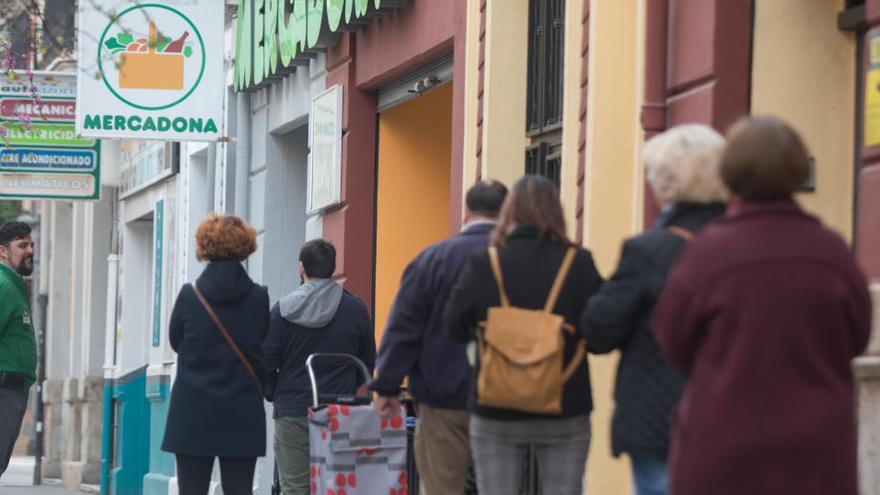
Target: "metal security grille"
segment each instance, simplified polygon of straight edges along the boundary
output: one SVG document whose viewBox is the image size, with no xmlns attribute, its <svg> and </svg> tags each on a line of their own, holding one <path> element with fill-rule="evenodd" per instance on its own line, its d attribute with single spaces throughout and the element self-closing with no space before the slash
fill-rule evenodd
<svg viewBox="0 0 880 495">
<path fill-rule="evenodd" d="M 526 163 L 525 172 L 527 174 L 539 175 L 551 181 L 559 188 L 561 183 L 561 144 L 551 144 L 542 142 L 527 149 L 525 159 Z"/>
<path fill-rule="evenodd" d="M 562 125 L 564 50 L 565 0 L 530 0 L 529 27 L 527 126 L 527 135 L 535 135 L 551 131 Z"/>
<path fill-rule="evenodd" d="M 526 136 L 533 142 L 525 151 L 525 173 L 540 175 L 550 180 L 559 188 L 561 181 L 561 149 L 563 106 L 564 35 L 565 19 L 565 0 L 529 0 L 529 39 L 527 93 L 527 115 Z"/>
</svg>

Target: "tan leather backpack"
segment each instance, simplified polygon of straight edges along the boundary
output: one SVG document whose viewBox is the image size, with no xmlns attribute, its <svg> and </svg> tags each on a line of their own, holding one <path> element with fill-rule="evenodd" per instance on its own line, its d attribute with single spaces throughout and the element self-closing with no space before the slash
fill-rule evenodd
<svg viewBox="0 0 880 495">
<path fill-rule="evenodd" d="M 477 382 L 478 405 L 540 414 L 557 415 L 562 413 L 562 397 L 564 384 L 585 360 L 585 342 L 581 339 L 569 365 L 563 370 L 565 343 L 564 330 L 574 334 L 574 328 L 564 322 L 564 317 L 553 313 L 563 284 L 573 261 L 576 251 L 574 247 L 568 249 L 555 279 L 543 310 L 533 310 L 511 306 L 505 290 L 497 249 L 490 246 L 489 253 L 492 268 L 499 290 L 501 306 L 489 308 L 486 322 L 482 323 L 483 330 L 480 340 L 480 370 Z"/>
</svg>

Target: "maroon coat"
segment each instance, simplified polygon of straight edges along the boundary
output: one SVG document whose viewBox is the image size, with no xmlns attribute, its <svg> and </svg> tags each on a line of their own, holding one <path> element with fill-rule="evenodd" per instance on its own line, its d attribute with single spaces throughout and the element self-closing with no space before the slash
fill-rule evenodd
<svg viewBox="0 0 880 495">
<path fill-rule="evenodd" d="M 691 376 L 674 419 L 670 460 L 670 494 L 675 495 L 782 495 L 857 495 L 857 445 L 851 360 L 865 349 L 868 340 L 871 308 L 866 282 L 843 240 L 801 211 L 793 199 L 768 202 L 742 202 L 732 205 L 726 217 L 705 229 L 686 250 L 670 276 L 652 319 L 660 346 L 672 364 Z"/>
</svg>

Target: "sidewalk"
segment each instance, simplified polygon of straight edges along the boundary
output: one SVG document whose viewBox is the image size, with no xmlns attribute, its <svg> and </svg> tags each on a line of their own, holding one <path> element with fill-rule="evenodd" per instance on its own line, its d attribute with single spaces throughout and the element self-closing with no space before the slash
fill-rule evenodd
<svg viewBox="0 0 880 495">
<path fill-rule="evenodd" d="M 13 457 L 10 461 L 9 467 L 0 479 L 0 495 L 80 495 L 83 492 L 67 490 L 59 486 L 51 486 L 47 485 L 33 486 L 34 457 Z"/>
<path fill-rule="evenodd" d="M 0 495 L 81 495 L 81 492 L 68 491 L 60 487 L 42 485 L 38 486 L 6 486 L 0 483 Z"/>
</svg>

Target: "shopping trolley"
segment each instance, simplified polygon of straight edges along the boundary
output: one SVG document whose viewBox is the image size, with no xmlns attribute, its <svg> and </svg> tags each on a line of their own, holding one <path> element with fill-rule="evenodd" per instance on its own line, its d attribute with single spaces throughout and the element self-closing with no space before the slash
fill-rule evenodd
<svg viewBox="0 0 880 495">
<path fill-rule="evenodd" d="M 319 353 L 308 356 L 306 364 L 312 387 L 313 407 L 309 410 L 310 474 L 310 493 L 344 495 L 384 494 L 399 495 L 417 495 L 417 475 L 411 455 L 412 429 L 403 409 L 391 419 L 382 419 L 375 413 L 369 395 L 349 394 L 324 394 L 319 391 L 314 365 L 316 361 L 331 360 L 351 363 L 362 375 L 365 383 L 369 383 L 371 374 L 365 364 L 354 356 L 346 354 Z M 280 486 L 276 466 L 272 494 L 280 494 Z"/>
</svg>

